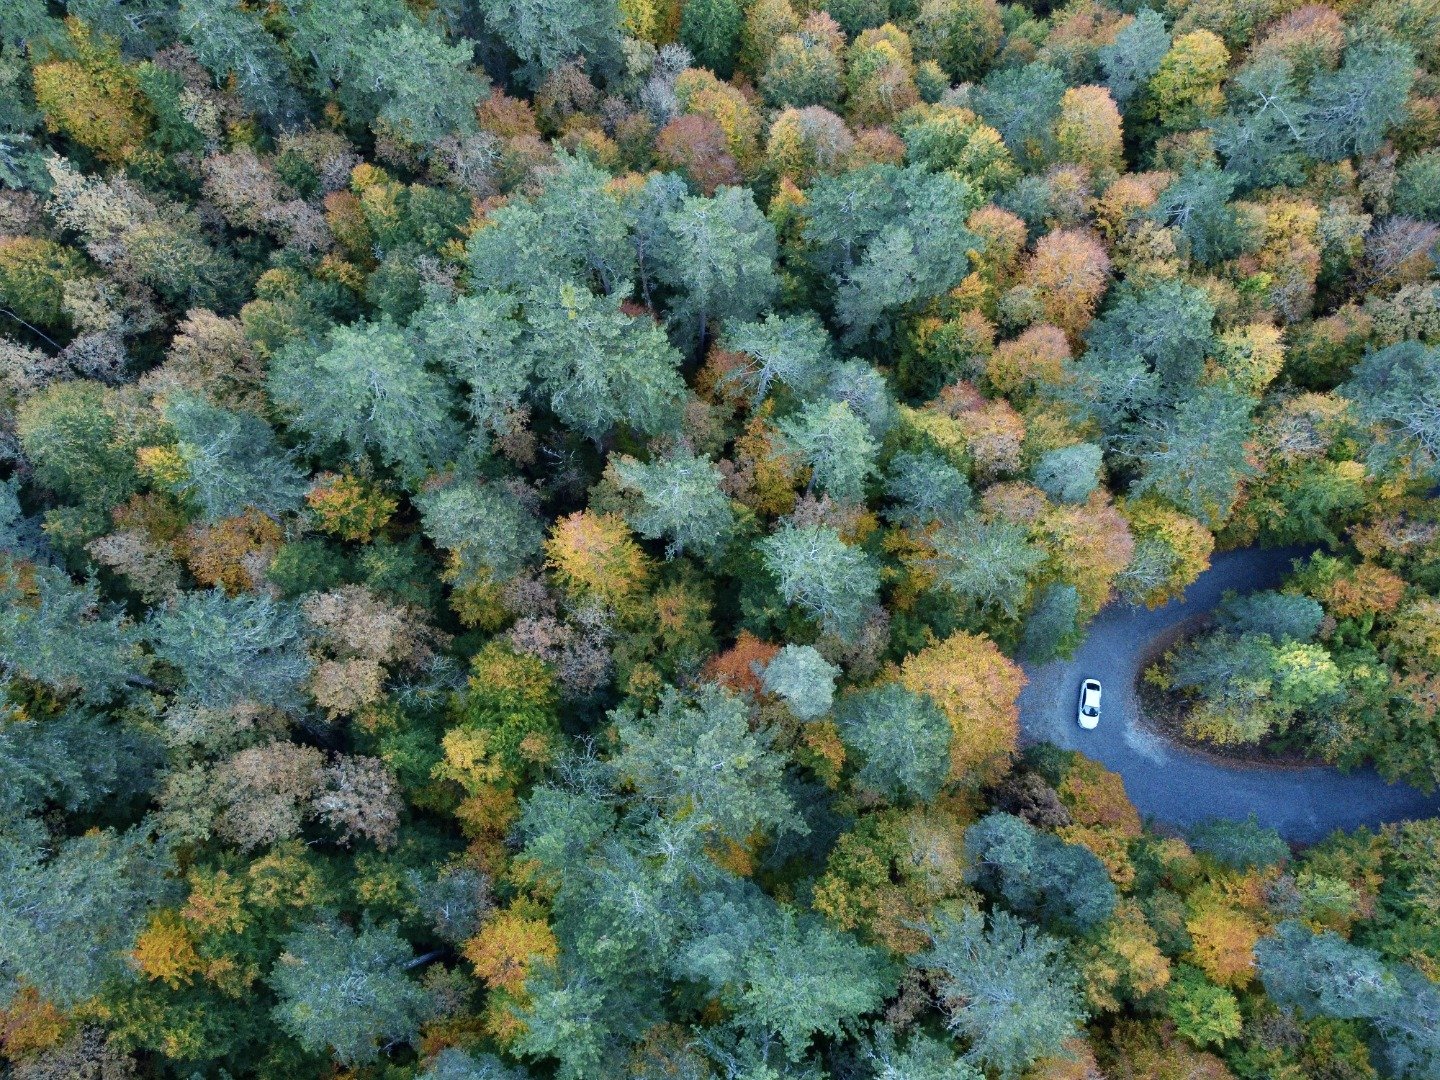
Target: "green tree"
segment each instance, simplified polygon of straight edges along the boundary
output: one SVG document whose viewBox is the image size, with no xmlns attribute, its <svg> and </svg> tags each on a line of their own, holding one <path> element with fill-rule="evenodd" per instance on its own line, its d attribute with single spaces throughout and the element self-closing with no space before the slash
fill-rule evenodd
<svg viewBox="0 0 1440 1080">
<path fill-rule="evenodd" d="M 992 0 L 923 0 L 917 14 L 913 33 L 917 55 L 921 60 L 935 60 L 954 83 L 972 81 L 983 75 L 999 48 L 1004 31 L 999 6 Z"/>
<path fill-rule="evenodd" d="M 1321 604 L 1309 596 L 1283 593 L 1272 590 L 1260 590 L 1227 598 L 1217 611 L 1217 621 L 1220 627 L 1234 634 L 1264 634 L 1277 641 L 1286 639 L 1302 642 L 1313 641 L 1325 619 Z"/>
<path fill-rule="evenodd" d="M 875 472 L 875 463 L 879 448 L 871 437 L 867 426 L 846 403 L 819 399 L 806 405 L 795 417 L 780 422 L 780 429 L 811 470 L 812 486 L 838 500 L 860 502 L 864 500 L 867 485 Z"/>
<path fill-rule="evenodd" d="M 84 272 L 84 260 L 72 249 L 48 240 L 28 237 L 7 237 L 0 241 L 0 307 L 24 322 L 55 329 L 69 324 L 63 308 L 65 282 L 81 279 Z"/>
<path fill-rule="evenodd" d="M 1144 289 L 1126 289 L 1115 303 L 1098 317 L 1087 332 L 1088 349 L 1076 363 L 1074 392 L 1111 436 L 1137 416 L 1153 414 L 1158 403 L 1173 401 L 1189 393 L 1202 375 L 1204 360 L 1211 348 L 1214 305 L 1200 289 L 1172 279 Z"/>
<path fill-rule="evenodd" d="M 405 966 L 413 956 L 412 948 L 390 927 L 364 923 L 357 931 L 332 918 L 294 933 L 284 940 L 284 951 L 272 969 L 268 980 L 280 1000 L 273 1013 L 278 1024 L 308 1051 L 319 1054 L 329 1049 L 339 1063 L 348 1067 L 373 1061 L 380 1055 L 380 1043 L 411 1041 L 434 1009 L 429 992 L 405 974 Z"/>
<path fill-rule="evenodd" d="M 1398 169 L 1396 184 L 1392 200 L 1395 211 L 1402 215 L 1440 223 L 1440 150 L 1425 150 L 1405 160 Z"/>
<path fill-rule="evenodd" d="M 841 58 L 844 45 L 844 36 L 829 15 L 816 11 L 795 32 L 782 35 L 774 44 L 767 67 L 760 77 L 759 85 L 766 102 L 776 108 L 805 109 L 809 107 L 836 108 L 843 88 L 843 67 Z"/>
<path fill-rule="evenodd" d="M 782 598 L 816 620 L 825 632 L 843 636 L 854 636 L 874 606 L 879 590 L 879 574 L 872 560 L 863 552 L 847 546 L 833 528 L 821 525 L 798 526 L 787 522 L 759 544 L 766 569 L 776 580 Z"/>
<path fill-rule="evenodd" d="M 183 593 L 172 606 L 152 613 L 146 627 L 157 658 L 177 669 L 185 697 L 205 706 L 222 707 L 244 701 L 280 706 L 299 704 L 301 686 L 310 673 L 311 662 L 305 651 L 306 636 L 302 618 L 295 606 L 252 593 L 229 598 L 219 590 Z"/>
<path fill-rule="evenodd" d="M 912 692 L 897 683 L 884 683 L 877 687 L 847 694 L 836 707 L 836 724 L 847 749 L 857 754 L 860 763 L 855 782 L 893 803 L 907 800 L 928 801 L 936 795 L 949 775 L 951 730 L 948 719 L 928 697 Z"/>
<path fill-rule="evenodd" d="M 387 464 L 394 465 L 412 480 L 450 460 L 459 446 L 460 429 L 455 417 L 455 395 L 444 379 L 428 370 L 409 335 L 388 319 L 332 328 L 323 346 L 292 345 L 279 352 L 270 371 L 269 385 L 276 402 L 286 410 L 294 423 L 322 448 L 340 447 L 359 460 L 372 451 Z"/>
<path fill-rule="evenodd" d="M 746 960 L 743 988 L 739 994 L 737 1022 L 743 1029 L 777 1034 L 792 1060 L 801 1058 L 815 1034 L 837 1037 L 861 1015 L 876 1010 L 891 991 L 893 980 L 881 954 L 832 929 L 820 918 L 799 916 L 782 907 L 778 924 L 767 938 L 767 947 L 757 950 Z"/>
<path fill-rule="evenodd" d="M 712 70 L 720 79 L 729 79 L 733 72 L 745 15 L 744 9 L 737 0 L 685 0 L 680 20 L 680 40 L 691 52 L 697 65 Z"/>
<path fill-rule="evenodd" d="M 1151 212 L 1153 218 L 1163 224 L 1176 229 L 1184 238 L 1190 257 L 1201 264 L 1210 265 L 1239 254 L 1244 239 L 1234 207 L 1229 202 L 1237 181 L 1228 169 L 1198 168 L 1185 171 L 1162 191 Z"/>
<path fill-rule="evenodd" d="M 781 697 L 795 715 L 804 720 L 815 719 L 829 712 L 832 705 L 836 678 L 840 675 L 840 669 L 826 661 L 812 646 L 788 644 L 765 666 L 762 682 L 766 692 Z"/>
<path fill-rule="evenodd" d="M 1241 1034 L 1242 1020 L 1238 1003 L 1233 993 L 1210 982 L 1200 970 L 1189 965 L 1181 965 L 1166 989 L 1166 1013 L 1175 1024 L 1180 1035 L 1201 1048 L 1219 1046 Z"/>
<path fill-rule="evenodd" d="M 963 177 L 985 195 L 992 195 L 1019 177 L 1010 151 L 997 136 L 997 132 L 979 119 L 969 110 L 956 107 L 939 106 L 928 110 L 914 110 L 905 114 L 906 120 L 901 133 L 905 143 L 907 160 L 933 171 L 951 171 Z"/>
<path fill-rule="evenodd" d="M 375 123 L 381 131 L 392 132 L 411 144 L 429 148 L 447 136 L 469 134 L 476 129 L 475 108 L 488 92 L 484 77 L 472 70 L 473 44 L 466 39 L 451 45 L 430 28 L 407 22 L 379 34 L 365 46 L 358 60 L 369 92 L 375 96 Z"/>
<path fill-rule="evenodd" d="M 1245 821 L 1213 820 L 1194 827 L 1188 834 L 1191 845 L 1197 850 L 1231 869 L 1244 870 L 1284 865 L 1290 858 L 1290 849 L 1277 831 L 1260 825 L 1254 815 Z"/>
<path fill-rule="evenodd" d="M 769 898 L 743 894 L 733 900 L 713 902 L 702 909 L 697 934 L 681 948 L 681 968 L 719 993 L 722 1001 L 734 1010 L 734 1024 L 754 1037 L 777 1036 L 789 1060 L 799 1062 L 815 1035 L 840 1036 L 862 1015 L 876 1009 L 891 990 L 894 976 L 880 953 L 829 927 L 823 920 L 775 905 Z"/>
<path fill-rule="evenodd" d="M 103 603 L 94 580 L 78 587 L 62 569 L 37 565 L 27 572 L 34 589 L 21 588 L 16 566 L 0 564 L 0 664 L 7 670 L 39 682 L 60 693 L 79 694 L 93 702 L 105 702 L 141 671 L 143 661 L 139 649 L 142 633 L 119 609 Z"/>
<path fill-rule="evenodd" d="M 1032 473 L 1035 484 L 1050 497 L 1058 501 L 1075 504 L 1085 503 L 1100 484 L 1099 475 L 1104 455 L 1100 447 L 1092 443 L 1078 443 L 1045 453 L 1036 464 Z"/>
<path fill-rule="evenodd" d="M 559 1063 L 555 1075 L 561 1080 L 580 1080 L 603 1073 L 607 1064 L 640 1038 L 648 1023 L 657 1019 L 653 1003 L 638 1001 L 631 988 L 603 981 L 582 970 L 571 970 L 574 965 L 552 965 L 526 982 L 529 1009 L 524 1015 L 526 1029 L 515 1045 L 519 1052 L 541 1058 L 553 1058 Z"/>
<path fill-rule="evenodd" d="M 74 708 L 53 719 L 23 719 L 13 714 L 0 723 L 0 828 L 15 828 L 26 815 L 43 810 L 47 804 L 75 813 L 129 806 L 136 797 L 147 795 L 164 751 L 153 737 L 125 723 L 107 723 L 104 717 Z"/>
<path fill-rule="evenodd" d="M 859 1056 L 872 1071 L 875 1080 L 983 1080 L 984 1073 L 958 1058 L 948 1042 L 917 1031 L 910 1034 L 902 1046 L 891 1029 L 878 1024 L 873 1040 L 859 1050 Z"/>
<path fill-rule="evenodd" d="M 320 93 L 333 93 L 350 118 L 361 124 L 369 124 L 374 117 L 378 87 L 367 86 L 365 82 L 365 53 L 383 33 L 412 22 L 404 4 L 393 0 L 363 0 L 347 5 L 339 0 L 299 0 L 290 13 L 290 33 L 288 44 L 294 53 L 309 60 L 313 67 L 311 83 Z"/>
<path fill-rule="evenodd" d="M 435 1056 L 419 1075 L 419 1080 L 528 1080 L 529 1074 L 523 1070 L 506 1064 L 490 1054 L 475 1056 L 457 1047 L 448 1047 Z"/>
<path fill-rule="evenodd" d="M 752 731 L 744 701 L 715 685 L 702 685 L 691 700 L 674 690 L 666 690 L 657 711 L 648 715 L 622 710 L 612 714 L 621 746 L 612 763 L 617 772 L 635 787 L 641 798 L 666 814 L 685 817 L 694 827 L 739 842 L 756 830 L 804 832 L 805 828 L 782 786 L 785 758 L 772 748 L 773 733 Z"/>
<path fill-rule="evenodd" d="M 420 336 L 417 343 L 428 365 L 448 371 L 467 388 L 467 409 L 475 428 L 472 437 L 483 440 L 488 432 L 507 432 L 526 404 L 534 375 L 529 355 L 516 347 L 524 328 L 518 316 L 518 305 L 512 296 L 498 292 L 460 297 L 452 303 L 431 304 L 422 309 L 412 321 Z"/>
<path fill-rule="evenodd" d="M 1293 83 L 1293 65 L 1283 58 L 1274 56 L 1249 65 L 1238 71 L 1231 88 L 1232 109 L 1216 125 L 1214 131 L 1215 149 L 1225 158 L 1225 173 L 1234 176 L 1240 188 L 1269 187 L 1303 182 L 1305 166 L 1301 143 L 1304 109 Z"/>
<path fill-rule="evenodd" d="M 1044 548 L 1030 540 L 1025 527 L 1003 520 L 989 521 L 972 512 L 953 527 L 943 528 L 934 535 L 935 555 L 931 563 L 941 586 L 956 597 L 982 611 L 994 611 L 1011 618 L 1017 617 L 1029 597 L 1032 577 L 1046 559 Z"/>
<path fill-rule="evenodd" d="M 653 254 L 657 277 L 672 293 L 668 308 L 671 324 L 696 355 L 704 355 L 712 320 L 752 321 L 768 308 L 779 287 L 774 271 L 776 244 L 774 227 L 760 212 L 748 188 L 721 187 L 712 198 L 688 196 L 665 219 L 663 232 Z"/>
<path fill-rule="evenodd" d="M 647 182 L 638 195 L 627 201 L 615 197 L 608 189 L 612 177 L 587 159 L 560 152 L 539 193 L 528 199 L 513 198 L 487 216 L 487 227 L 474 231 L 466 247 L 470 278 L 481 294 L 503 292 L 519 298 L 551 296 L 564 280 L 584 284 L 607 294 L 628 292 L 638 273 L 644 283 L 653 275 L 653 249 L 663 235 L 664 222 L 683 197 L 684 181 L 672 177 L 673 185 L 658 177 Z M 495 321 L 501 315 L 472 310 L 459 313 L 462 318 Z M 644 252 L 646 266 L 637 265 L 637 256 Z"/>
<path fill-rule="evenodd" d="M 1268 996 L 1280 1006 L 1295 1009 L 1301 1016 L 1368 1021 L 1379 1035 L 1378 1058 L 1395 1076 L 1429 1076 L 1440 1063 L 1440 1042 L 1434 1020 L 1440 1016 L 1440 993 L 1432 982 L 1410 966 L 1399 964 L 1388 967 L 1374 950 L 1348 942 L 1333 931 L 1316 932 L 1303 924 L 1287 920 L 1255 946 L 1256 966 Z"/>
<path fill-rule="evenodd" d="M 878 27 L 891 20 L 892 0 L 824 0 L 819 6 L 836 21 L 849 37 L 854 38 L 867 29 Z M 895 5 L 897 19 L 904 8 L 904 0 Z"/>
<path fill-rule="evenodd" d="M 0 998 L 9 999 L 19 981 L 43 990 L 46 998 L 67 1009 L 93 996 L 107 984 L 135 977 L 129 955 L 152 907 L 173 898 L 172 861 L 168 850 L 139 828 L 120 833 L 101 829 L 54 844 L 39 842 L 39 838 L 9 835 L 0 841 Z"/>
<path fill-rule="evenodd" d="M 230 0 L 181 0 L 178 11 L 179 31 L 199 61 L 220 84 L 232 80 L 236 90 L 248 106 L 272 123 L 278 124 L 297 117 L 300 107 L 299 96 L 290 82 L 285 55 L 276 41 L 264 28 L 258 15 Z"/>
<path fill-rule="evenodd" d="M 1060 71 L 1044 62 L 1034 62 L 1027 65 L 997 69 L 973 94 L 974 106 L 985 122 L 998 131 L 1017 161 L 1027 169 L 1035 167 L 1052 156 L 1056 124 L 1059 120 L 1066 83 Z"/>
<path fill-rule="evenodd" d="M 1057 583 L 1049 586 L 1041 593 L 1024 626 L 1022 645 L 1025 657 L 1033 662 L 1041 663 L 1070 654 L 1082 639 L 1083 631 L 1079 620 L 1080 606 L 1079 592 L 1074 585 Z"/>
<path fill-rule="evenodd" d="M 839 278 L 835 304 L 837 319 L 846 326 L 853 340 L 886 326 L 885 320 L 911 305 L 940 296 L 960 282 L 970 270 L 968 253 L 981 245 L 963 224 L 976 199 L 968 183 L 948 173 L 930 174 L 916 165 L 895 172 L 902 200 L 897 213 L 867 242 L 863 258 Z"/>
<path fill-rule="evenodd" d="M 1400 988 L 1374 951 L 1351 944 L 1330 930 L 1318 934 L 1298 922 L 1282 922 L 1274 935 L 1263 938 L 1255 947 L 1257 969 L 1268 995 L 1280 1006 L 1295 1008 L 1303 1015 L 1345 1019 L 1377 1017 L 1389 1008 Z"/>
<path fill-rule="evenodd" d="M 1005 1078 L 1017 1076 L 1036 1060 L 1056 1054 L 1085 1018 L 1075 973 L 1066 966 L 1059 942 L 1028 927 L 1006 912 L 995 912 L 988 921 L 976 911 L 958 918 L 942 915 L 932 931 L 932 947 L 911 960 L 916 967 L 933 972 L 946 1011 L 949 1030 L 968 1041 L 967 1059 Z"/>
<path fill-rule="evenodd" d="M 272 429 L 259 417 L 218 408 L 201 399 L 186 394 L 171 398 L 164 415 L 176 434 L 178 452 L 185 466 L 185 476 L 174 487 L 175 492 L 194 501 L 207 521 L 235 516 L 250 507 L 272 515 L 297 508 L 306 489 L 305 476 L 280 446 Z"/>
<path fill-rule="evenodd" d="M 69 502 L 85 504 L 106 511 L 138 489 L 139 481 L 135 466 L 135 454 L 146 433 L 127 424 L 123 403 L 117 394 L 90 380 L 72 380 L 57 383 L 25 401 L 16 412 L 16 427 L 22 449 L 33 466 L 35 480 Z"/>
</svg>

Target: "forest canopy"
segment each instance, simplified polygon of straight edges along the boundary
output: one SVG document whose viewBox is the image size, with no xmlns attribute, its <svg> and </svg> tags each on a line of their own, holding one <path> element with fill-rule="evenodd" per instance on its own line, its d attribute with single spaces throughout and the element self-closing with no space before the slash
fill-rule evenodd
<svg viewBox="0 0 1440 1080">
<path fill-rule="evenodd" d="M 1102 608 L 1172 601 L 1227 548 L 1294 547 L 1293 572 L 1275 589 L 1232 597 L 1149 673 L 1185 706 L 1185 736 L 1220 749 L 1256 744 L 1434 789 L 1440 765 L 1440 7 L 1421 0 L 280 0 L 0 0 L 0 1071 L 16 1080 L 230 1077 L 379 1080 L 1294 1080 L 1440 1076 L 1440 821 L 1340 833 L 1301 851 L 1255 819 L 1179 831 L 1139 816 L 1118 776 L 1079 754 L 1023 741 L 1017 702 L 1029 665 L 1071 655 Z"/>
</svg>

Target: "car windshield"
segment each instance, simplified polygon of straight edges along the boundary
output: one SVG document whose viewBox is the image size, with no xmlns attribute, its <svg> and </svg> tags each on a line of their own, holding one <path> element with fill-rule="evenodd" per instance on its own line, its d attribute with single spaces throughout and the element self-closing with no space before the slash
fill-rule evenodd
<svg viewBox="0 0 1440 1080">
<path fill-rule="evenodd" d="M 1093 716 L 1098 715 L 1098 708 L 1088 705 L 1082 709 L 1082 713 L 1087 716 Z"/>
</svg>

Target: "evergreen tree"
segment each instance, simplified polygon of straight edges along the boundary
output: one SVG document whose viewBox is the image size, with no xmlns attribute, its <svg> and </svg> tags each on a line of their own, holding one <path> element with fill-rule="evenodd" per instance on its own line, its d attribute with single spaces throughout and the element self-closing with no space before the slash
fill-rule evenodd
<svg viewBox="0 0 1440 1080">
<path fill-rule="evenodd" d="M 933 523 L 954 526 L 960 523 L 973 502 L 973 495 L 966 477 L 944 458 L 932 452 L 924 451 L 918 453 L 899 453 L 891 460 L 886 480 L 886 494 L 896 504 L 890 515 L 909 527 L 922 528 Z"/>
<path fill-rule="evenodd" d="M 478 7 L 486 28 L 496 35 L 521 62 L 520 75 L 529 85 L 538 86 L 545 76 L 572 59 L 583 56 L 592 71 L 603 72 L 618 66 L 622 49 L 620 32 L 621 14 L 616 0 L 480 0 Z"/>
<path fill-rule="evenodd" d="M 1150 8 L 1142 8 L 1130 23 L 1123 27 L 1111 43 L 1100 48 L 1098 56 L 1111 95 L 1122 108 L 1127 107 L 1145 87 L 1158 69 L 1171 44 L 1163 16 Z"/>
<path fill-rule="evenodd" d="M 714 554 L 724 548 L 734 528 L 734 509 L 722 489 L 722 475 L 712 462 L 681 451 L 667 458 L 644 463 L 626 457 L 614 460 L 613 467 L 622 487 L 639 495 L 639 505 L 626 513 L 627 522 L 641 535 L 650 539 L 667 538 L 667 557 L 675 557 L 688 549 L 704 554 Z"/>
<path fill-rule="evenodd" d="M 774 227 L 761 214 L 751 193 L 745 188 L 721 188 L 712 198 L 686 197 L 667 218 L 653 257 L 658 280 L 672 292 L 668 315 L 680 338 L 696 355 L 704 353 L 712 321 L 751 321 L 768 308 L 778 287 L 773 268 L 776 252 Z"/>
<path fill-rule="evenodd" d="M 834 529 L 824 526 L 798 526 L 787 523 L 760 544 L 766 568 L 777 582 L 782 598 L 815 619 L 826 633 L 849 636 L 857 632 L 874 604 L 879 590 L 879 576 L 874 564 L 865 554 L 844 544 Z"/>
<path fill-rule="evenodd" d="M 784 647 L 764 668 L 763 683 L 766 692 L 781 697 L 795 715 L 804 720 L 816 719 L 830 711 L 834 693 L 835 681 L 840 674 L 840 669 L 829 663 L 813 647 L 790 644 Z"/>
<path fill-rule="evenodd" d="M 403 971 L 413 954 L 410 946 L 389 927 L 364 924 L 356 931 L 333 919 L 297 931 L 284 941 L 284 950 L 268 978 L 280 1001 L 273 1011 L 277 1022 L 312 1054 L 330 1050 L 343 1065 L 363 1064 L 375 1060 L 381 1052 L 380 1042 L 412 1041 L 433 1009 L 429 993 Z"/>
<path fill-rule="evenodd" d="M 279 445 L 272 429 L 261 418 L 218 408 L 198 398 L 183 396 L 170 400 L 165 416 L 174 430 L 185 475 L 175 486 L 177 493 L 194 500 L 207 520 L 233 517 L 250 507 L 272 515 L 297 508 L 305 490 L 303 473 Z"/>
<path fill-rule="evenodd" d="M 1084 503 L 1099 486 L 1099 471 L 1102 465 L 1103 455 L 1101 448 L 1091 443 L 1078 443 L 1046 453 L 1036 464 L 1033 473 L 1035 484 L 1050 497 L 1066 503 Z"/>
<path fill-rule="evenodd" d="M 1018 615 L 1030 594 L 1031 577 L 1045 560 L 1045 551 L 1030 540 L 1025 528 L 1006 521 L 988 521 L 972 512 L 954 527 L 941 529 L 934 537 L 935 553 L 933 567 L 941 585 L 958 598 L 982 610 L 992 609 L 1010 617 Z"/>
<path fill-rule="evenodd" d="M 183 695 L 201 705 L 222 707 L 244 701 L 280 706 L 299 704 L 300 687 L 313 667 L 304 649 L 306 636 L 301 616 L 293 606 L 256 594 L 229 597 L 219 590 L 204 592 L 186 592 L 170 607 L 152 614 L 146 628 L 157 658 L 177 669 Z"/>
<path fill-rule="evenodd" d="M 596 441 L 606 436 L 619 422 L 642 434 L 661 434 L 676 425 L 684 388 L 677 371 L 682 358 L 651 319 L 625 314 L 618 298 L 598 296 L 565 282 L 552 292 L 531 296 L 526 305 L 527 334 L 521 345 L 555 416 L 574 431 Z"/>
<path fill-rule="evenodd" d="M 1018 913 L 1038 918 L 1050 927 L 1082 934 L 1094 929 L 1112 915 L 1118 895 L 1099 859 L 1086 848 L 1064 843 L 1048 833 L 1038 831 L 1018 818 L 1002 813 L 991 813 L 966 831 L 966 850 L 977 869 L 977 881 L 980 887 Z"/>
<path fill-rule="evenodd" d="M 1304 102 L 1303 140 L 1309 153 L 1322 161 L 1335 161 L 1351 155 L 1367 155 L 1376 152 L 1388 131 L 1405 117 L 1405 101 L 1417 75 L 1408 49 L 1391 40 L 1360 41 L 1348 48 L 1340 70 L 1316 77 Z"/>
<path fill-rule="evenodd" d="M 969 1042 L 966 1058 L 1005 1077 L 1015 1077 L 1038 1059 L 1055 1054 L 1085 1018 L 1074 972 L 1065 965 L 1058 941 L 1031 930 L 1004 911 L 992 914 L 987 928 L 985 916 L 972 911 L 958 920 L 945 915 L 934 929 L 932 948 L 911 960 L 915 966 L 933 972 L 948 1013 L 948 1028 Z"/>
<path fill-rule="evenodd" d="M 740 699 L 716 686 L 702 686 L 691 703 L 674 689 L 666 692 L 656 713 L 648 715 L 621 712 L 614 715 L 621 747 L 612 764 L 618 773 L 634 785 L 642 798 L 666 814 L 686 816 L 694 827 L 739 842 L 755 830 L 804 830 L 781 784 L 784 758 L 771 748 L 772 733 L 751 731 L 747 710 Z"/>
<path fill-rule="evenodd" d="M 175 897 L 170 852 L 139 827 L 121 833 L 101 829 L 51 845 L 34 836 L 10 835 L 0 841 L 0 997 L 11 998 L 18 982 L 44 990 L 47 999 L 67 1008 L 92 997 L 108 985 L 135 978 L 130 953 L 152 907 Z"/>
<path fill-rule="evenodd" d="M 893 802 L 908 800 L 928 801 L 934 797 L 948 776 L 951 729 L 944 715 L 926 696 L 912 692 L 897 683 L 885 683 L 875 688 L 852 693 L 843 698 L 836 711 L 836 724 L 847 747 L 858 755 L 860 763 L 856 778 L 859 785 Z"/>
<path fill-rule="evenodd" d="M 757 322 L 727 323 L 723 340 L 726 348 L 745 354 L 748 363 L 726 376 L 731 382 L 744 388 L 754 405 L 766 397 L 776 381 L 806 399 L 819 393 L 835 364 L 830 341 L 822 325 L 813 315 L 797 316 L 779 316 L 771 314 Z"/>
<path fill-rule="evenodd" d="M 874 473 L 878 446 L 871 438 L 867 427 L 844 402 L 834 402 L 818 399 L 804 407 L 795 418 L 780 422 L 780 428 L 811 470 L 812 486 L 838 500 L 863 502 L 867 485 Z"/>
<path fill-rule="evenodd" d="M 1356 369 L 1352 379 L 1341 389 L 1363 419 L 1380 427 L 1388 437 L 1372 444 L 1370 458 L 1375 465 L 1383 465 L 1412 453 L 1414 465 L 1425 466 L 1440 476 L 1440 413 L 1435 408 L 1437 376 L 1436 351 L 1415 342 L 1403 342 L 1368 354 Z"/>
<path fill-rule="evenodd" d="M 407 333 L 387 319 L 334 328 L 323 347 L 293 345 L 280 352 L 270 373 L 270 389 L 277 402 L 289 411 L 295 425 L 309 434 L 319 448 L 342 447 L 358 460 L 371 451 L 413 480 L 447 462 L 457 451 L 460 435 L 453 390 L 442 378 L 427 369 Z"/>
</svg>

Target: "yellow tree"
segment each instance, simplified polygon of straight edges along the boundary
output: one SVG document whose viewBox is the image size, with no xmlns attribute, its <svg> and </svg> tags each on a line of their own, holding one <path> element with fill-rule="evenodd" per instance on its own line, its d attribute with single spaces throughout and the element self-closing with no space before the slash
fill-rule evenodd
<svg viewBox="0 0 1440 1080">
<path fill-rule="evenodd" d="M 619 514 L 599 513 L 587 509 L 557 520 L 545 545 L 547 563 L 563 587 L 572 595 L 597 599 L 614 609 L 625 606 L 642 592 L 650 574 L 650 561 L 633 538 L 623 518 Z"/>
<path fill-rule="evenodd" d="M 1110 259 L 1101 241 L 1086 229 L 1060 229 L 1041 237 L 1025 272 L 1024 283 L 1033 290 L 1045 321 L 1060 327 L 1075 344 L 1094 316 L 1095 308 L 1106 289 L 1110 267 Z"/>
<path fill-rule="evenodd" d="M 1149 86 L 1156 118 L 1169 130 L 1183 130 L 1197 127 L 1220 114 L 1226 105 L 1222 84 L 1227 74 L 1229 54 L 1222 40 L 1208 30 L 1196 30 L 1177 39 L 1162 60 Z"/>
<path fill-rule="evenodd" d="M 1222 986 L 1242 988 L 1251 981 L 1255 970 L 1254 947 L 1265 928 L 1252 915 L 1231 905 L 1208 889 L 1194 897 L 1185 925 L 1192 943 L 1188 956 L 1213 981 Z"/>
<path fill-rule="evenodd" d="M 34 95 L 50 130 L 62 132 L 110 165 L 126 163 L 140 148 L 152 127 L 144 95 L 134 72 L 124 64 L 116 50 L 95 45 L 86 26 L 73 18 L 67 24 L 74 58 L 53 60 L 36 65 L 33 72 Z"/>
<path fill-rule="evenodd" d="M 1058 327 L 1048 322 L 1028 327 L 1018 338 L 1000 343 L 986 360 L 985 369 L 986 379 L 993 389 L 1009 397 L 1030 398 L 1041 388 L 1056 388 L 1066 380 L 1065 364 L 1072 357 L 1066 334 Z"/>
<path fill-rule="evenodd" d="M 1123 167 L 1123 126 L 1120 112 L 1109 92 L 1104 87 L 1089 85 L 1068 89 L 1061 99 L 1061 110 L 1056 129 L 1056 142 L 1059 160 L 1085 166 L 1096 172 L 1115 172 Z"/>
<path fill-rule="evenodd" d="M 913 655 L 902 664 L 900 682 L 912 692 L 928 694 L 945 715 L 952 728 L 950 780 L 976 786 L 996 782 L 1006 773 L 1018 739 L 1018 711 L 1015 700 L 1028 681 L 1020 668 L 1005 657 L 989 637 L 962 631 Z"/>
<path fill-rule="evenodd" d="M 1063 504 L 1050 511 L 1037 524 L 1037 530 L 1050 553 L 1051 563 L 1061 579 L 1077 588 L 1082 602 L 1081 614 L 1085 619 L 1096 613 L 1111 599 L 1116 578 L 1131 564 L 1135 543 L 1125 517 L 1109 503 L 1109 497 L 1102 489 L 1091 494 L 1089 501 L 1080 505 Z"/>
<path fill-rule="evenodd" d="M 1136 900 L 1126 898 L 1117 903 L 1113 917 L 1098 931 L 1077 947 L 1086 994 L 1092 1009 L 1098 1012 L 1119 1012 L 1127 1002 L 1142 998 L 1169 984 L 1171 974 L 1169 962 L 1160 949 L 1156 932 L 1147 922 Z"/>
<path fill-rule="evenodd" d="M 1214 535 L 1197 519 L 1149 500 L 1137 500 L 1119 504 L 1120 512 L 1128 519 L 1135 546 L 1131 561 L 1116 582 L 1127 599 L 1155 608 L 1182 595 L 1185 588 L 1207 569 L 1215 543 Z"/>
</svg>

